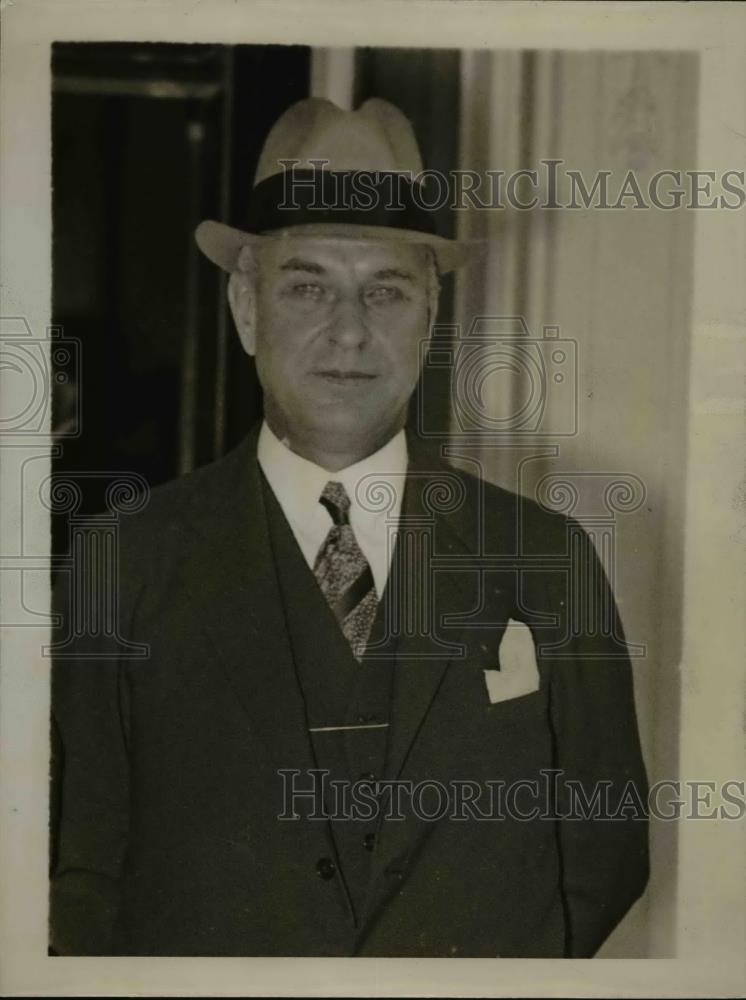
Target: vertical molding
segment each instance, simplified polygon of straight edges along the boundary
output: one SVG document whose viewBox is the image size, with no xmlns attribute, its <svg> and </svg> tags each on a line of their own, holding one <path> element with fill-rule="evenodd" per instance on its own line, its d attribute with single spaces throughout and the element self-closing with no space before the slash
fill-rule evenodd
<svg viewBox="0 0 746 1000">
<path fill-rule="evenodd" d="M 310 96 L 329 100 L 345 109 L 351 109 L 353 102 L 355 71 L 355 50 L 351 48 L 312 49 L 311 60 L 310 87 Z"/>
<path fill-rule="evenodd" d="M 461 70 L 458 168 L 464 170 L 473 170 L 483 175 L 489 160 L 490 117 L 491 63 L 493 57 L 489 52 L 469 50 L 461 53 Z M 485 279 L 490 270 L 489 258 L 479 258 L 467 267 L 455 273 L 454 284 L 454 316 L 462 337 L 467 333 L 476 309 L 480 308 L 485 295 Z M 456 239 L 480 241 L 486 240 L 489 234 L 488 212 L 471 208 L 457 209 L 456 226 Z"/>
<path fill-rule="evenodd" d="M 665 479 L 661 486 L 663 529 L 660 547 L 659 664 L 652 690 L 654 727 L 653 760 L 657 776 L 673 780 L 679 778 L 681 722 L 681 680 L 680 673 L 684 600 L 684 556 L 685 490 L 666 488 Z M 657 826 L 651 838 L 651 904 L 650 941 L 652 955 L 675 954 L 677 925 L 679 832 L 677 824 L 665 823 Z M 672 232 L 668 264 L 668 308 L 672 329 L 684 332 L 691 326 L 693 218 L 690 212 L 669 213 Z M 680 425 L 688 402 L 689 351 L 682 349 L 670 351 L 670 361 L 661 384 L 661 395 L 665 402 L 665 457 L 679 473 L 682 483 L 686 483 L 687 441 Z M 689 52 L 678 57 L 672 82 L 675 114 L 672 118 L 671 166 L 675 168 L 694 163 L 697 123 L 691 109 L 697 105 L 698 75 L 698 56 Z"/>
<path fill-rule="evenodd" d="M 482 202 L 492 203 L 504 198 L 505 178 L 518 169 L 521 155 L 521 80 L 522 54 L 518 51 L 470 51 L 462 53 L 460 168 L 479 173 L 482 187 L 477 196 Z M 457 232 L 461 238 L 485 241 L 481 258 L 456 276 L 456 318 L 461 338 L 465 338 L 477 319 L 516 316 L 516 296 L 519 285 L 516 246 L 519 228 L 515 214 L 505 207 L 466 208 L 459 216 Z M 516 455 L 506 434 L 499 447 L 473 445 L 463 450 L 481 463 L 482 474 L 490 480 L 514 488 Z M 488 375 L 483 385 L 483 405 L 491 416 L 507 419 L 513 410 L 513 388 L 507 373 Z M 485 325 L 484 334 L 488 337 L 495 327 L 494 323 Z M 485 348 L 484 363 L 489 365 L 490 345 Z M 491 191 L 488 170 L 493 173 L 495 188 Z M 452 419 L 454 437 L 460 429 Z"/>
<path fill-rule="evenodd" d="M 490 116 L 487 124 L 489 139 L 487 169 L 503 171 L 506 177 L 519 168 L 521 115 L 520 106 L 521 53 L 517 51 L 491 53 L 491 74 L 489 98 Z M 486 312 L 491 315 L 515 315 L 517 306 L 514 296 L 516 285 L 517 260 L 515 251 L 516 229 L 515 213 L 507 208 L 490 211 L 488 232 L 490 272 L 485 290 Z M 504 189 L 505 178 L 501 182 Z M 493 275 L 497 279 L 493 284 Z"/>
<path fill-rule="evenodd" d="M 218 458 L 223 454 L 225 447 L 227 408 L 227 366 L 229 329 L 226 276 L 221 273 L 218 277 L 218 285 L 215 380 L 214 385 L 215 413 L 213 432 L 213 457 Z M 220 194 L 220 220 L 229 218 L 231 186 L 234 77 L 234 46 L 227 46 L 224 53 L 222 93 L 221 141 Z"/>
<path fill-rule="evenodd" d="M 185 318 L 181 368 L 178 471 L 181 476 L 195 468 L 196 454 L 196 430 L 199 356 L 199 252 L 194 241 L 190 240 L 187 245 Z M 189 231 L 193 230 L 199 221 L 202 183 L 205 128 L 202 118 L 197 114 L 188 120 L 186 130 L 188 149 L 188 207 Z"/>
<path fill-rule="evenodd" d="M 680 778 L 718 783 L 742 779 L 746 769 L 744 718 L 746 711 L 743 664 L 745 581 L 742 553 L 744 533 L 743 502 L 744 437 L 743 433 L 744 319 L 746 312 L 743 273 L 746 239 L 744 211 L 694 211 L 692 348 L 689 360 L 689 407 L 685 441 L 688 460 L 684 507 L 684 586 L 681 688 Z M 683 956 L 706 956 L 714 965 L 731 970 L 732 991 L 739 992 L 736 969 L 742 970 L 746 925 L 743 901 L 746 823 L 741 820 L 689 820 L 678 824 L 676 954 Z M 746 131 L 746 66 L 740 44 L 702 50 L 698 101 L 697 168 L 722 173 L 743 164 L 743 136 Z"/>
<path fill-rule="evenodd" d="M 563 71 L 564 64 L 561 52 L 542 53 L 539 68 L 541 74 L 540 91 L 548 93 L 546 121 L 547 143 L 545 148 L 541 138 L 538 142 L 539 149 L 545 149 L 545 158 L 558 159 L 562 144 Z M 556 236 L 558 219 L 557 210 L 546 210 L 543 217 L 543 278 L 541 290 L 542 297 L 541 314 L 544 323 L 554 324 L 556 263 L 558 248 Z"/>
<path fill-rule="evenodd" d="M 540 160 L 558 157 L 561 132 L 560 98 L 557 82 L 561 74 L 561 54 L 550 51 L 524 53 L 522 69 L 521 120 L 521 149 L 518 168 L 536 171 L 539 184 L 527 186 L 526 202 L 529 194 L 538 198 L 540 203 L 546 196 L 545 173 Z M 532 340 L 537 341 L 543 339 L 544 327 L 557 324 L 548 298 L 553 289 L 557 263 L 554 239 L 557 217 L 555 212 L 538 207 L 518 212 L 519 244 L 516 256 L 516 311 L 524 317 Z M 551 442 L 553 447 L 548 449 L 546 440 L 525 434 L 525 442 L 536 456 L 523 470 L 522 491 L 532 494 L 541 478 L 549 471 L 549 463 L 556 457 L 550 453 L 557 448 L 556 440 Z M 556 410 L 556 388 L 548 378 L 544 410 L 546 415 L 543 424 L 552 427 L 552 413 Z M 514 407 L 519 405 L 518 391 L 520 387 L 515 384 Z"/>
<path fill-rule="evenodd" d="M 520 85 L 518 105 L 519 125 L 517 160 L 517 170 L 530 170 L 534 165 L 536 109 L 543 103 L 536 93 L 536 75 L 537 53 L 523 50 L 520 55 Z M 535 211 L 518 209 L 516 213 L 516 245 L 515 252 L 516 264 L 514 297 L 516 314 L 528 321 L 528 305 L 534 278 L 531 240 Z M 531 184 L 516 184 L 516 191 L 522 203 L 527 203 L 533 195 Z M 520 189 L 526 189 L 525 197 Z"/>
</svg>

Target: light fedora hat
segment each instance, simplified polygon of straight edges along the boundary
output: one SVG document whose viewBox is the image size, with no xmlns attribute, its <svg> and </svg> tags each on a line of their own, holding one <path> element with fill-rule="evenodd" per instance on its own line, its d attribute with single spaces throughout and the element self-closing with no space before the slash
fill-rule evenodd
<svg viewBox="0 0 746 1000">
<path fill-rule="evenodd" d="M 247 229 L 240 229 L 212 220 L 201 221 L 194 234 L 201 252 L 227 272 L 235 269 L 242 246 L 272 236 L 307 235 L 407 242 L 432 247 L 441 274 L 466 264 L 478 245 L 474 242 L 453 240 L 438 234 L 431 193 L 426 196 L 418 177 L 424 168 L 411 123 L 396 106 L 374 97 L 354 111 L 344 110 L 325 99 L 310 98 L 298 102 L 285 111 L 271 129 L 259 158 L 249 204 Z"/>
</svg>

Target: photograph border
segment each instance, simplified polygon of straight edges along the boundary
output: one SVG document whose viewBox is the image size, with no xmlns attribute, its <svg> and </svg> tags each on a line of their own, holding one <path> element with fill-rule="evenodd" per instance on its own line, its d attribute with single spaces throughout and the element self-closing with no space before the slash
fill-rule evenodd
<svg viewBox="0 0 746 1000">
<path fill-rule="evenodd" d="M 3 0 L 0 105 L 0 266 L 2 270 L 0 320 L 25 320 L 30 339 L 47 352 L 51 322 L 51 43 L 57 41 L 102 40 L 305 44 L 327 48 L 359 45 L 474 49 L 635 50 L 688 50 L 700 53 L 699 140 L 696 168 L 721 172 L 743 166 L 746 143 L 746 6 L 721 3 L 503 3 L 475 0 L 237 0 L 146 0 Z M 4 995 L 148 994 L 152 995 L 397 996 L 738 996 L 746 987 L 746 822 L 681 823 L 679 830 L 674 928 L 676 959 L 540 960 L 435 959 L 89 958 L 47 956 L 49 701 L 48 620 L 42 615 L 18 625 L 0 618 L 0 985 Z M 687 434 L 679 778 L 723 783 L 746 773 L 744 665 L 744 449 L 743 390 L 745 294 L 746 212 L 697 211 Z M 48 423 L 32 438 L 0 433 L 0 607 L 49 607 L 49 513 L 38 501 L 38 487 L 50 473 L 53 444 Z M 18 385 L 0 369 L 0 390 L 12 397 Z"/>
</svg>

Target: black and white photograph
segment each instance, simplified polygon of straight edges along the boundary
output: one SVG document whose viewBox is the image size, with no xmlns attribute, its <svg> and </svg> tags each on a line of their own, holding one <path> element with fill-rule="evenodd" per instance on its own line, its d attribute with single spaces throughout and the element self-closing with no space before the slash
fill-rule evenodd
<svg viewBox="0 0 746 1000">
<path fill-rule="evenodd" d="M 746 986 L 743 507 L 744 265 L 746 261 L 746 10 L 739 4 L 508 3 L 413 0 L 195 4 L 39 3 L 4 5 L 0 352 L 3 545 L 0 554 L 3 644 L 0 937 L 5 995 L 127 995 L 736 996 Z"/>
</svg>

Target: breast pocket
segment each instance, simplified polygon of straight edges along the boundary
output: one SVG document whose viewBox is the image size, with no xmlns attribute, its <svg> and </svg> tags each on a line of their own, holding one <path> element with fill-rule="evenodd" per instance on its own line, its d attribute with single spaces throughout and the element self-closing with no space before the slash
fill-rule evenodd
<svg viewBox="0 0 746 1000">
<path fill-rule="evenodd" d="M 485 683 L 490 703 L 494 704 L 530 695 L 538 691 L 540 686 L 540 678 L 534 640 L 531 631 L 525 623 L 510 618 L 501 637 L 497 652 L 497 664 L 484 670 Z"/>
</svg>

